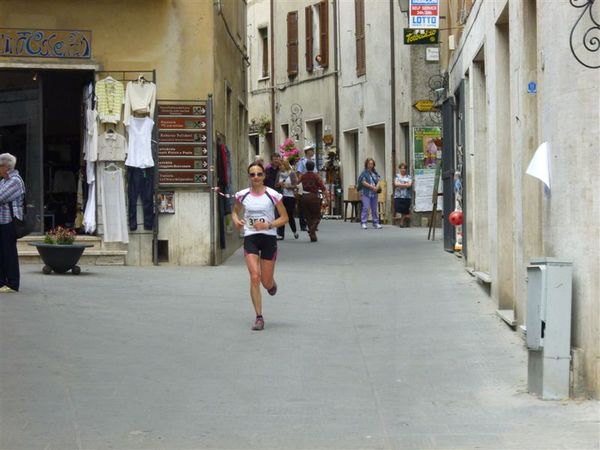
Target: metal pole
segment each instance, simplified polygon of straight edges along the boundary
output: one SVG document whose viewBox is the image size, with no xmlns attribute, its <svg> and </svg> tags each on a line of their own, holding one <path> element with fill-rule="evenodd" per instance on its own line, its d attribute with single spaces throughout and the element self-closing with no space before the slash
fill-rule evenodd
<svg viewBox="0 0 600 450">
<path fill-rule="evenodd" d="M 155 162 L 154 169 L 154 178 L 153 183 L 154 187 L 153 198 L 153 211 L 154 215 L 153 222 L 153 239 L 152 246 L 153 264 L 157 266 L 158 264 L 158 245 L 159 221 L 157 203 L 157 194 L 159 186 L 158 157 L 158 124 L 156 119 L 158 108 L 156 108 L 153 119 L 155 123 L 153 130 L 152 148 L 153 157 Z M 156 85 L 156 71 L 155 68 L 152 72 L 154 85 Z"/>
<path fill-rule="evenodd" d="M 213 99 L 212 94 L 209 94 L 207 101 L 207 138 L 208 159 L 209 169 L 208 174 L 209 196 L 209 202 L 210 212 L 209 216 L 210 224 L 210 252 L 209 263 L 212 267 L 216 265 L 215 232 L 215 198 L 216 192 L 214 191 L 215 183 L 214 170 L 215 172 L 214 161 L 213 134 Z"/>
</svg>

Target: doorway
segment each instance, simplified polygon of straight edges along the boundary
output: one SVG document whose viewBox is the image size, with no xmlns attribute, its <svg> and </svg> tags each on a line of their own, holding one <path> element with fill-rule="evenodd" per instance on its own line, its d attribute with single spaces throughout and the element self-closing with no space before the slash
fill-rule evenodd
<svg viewBox="0 0 600 450">
<path fill-rule="evenodd" d="M 74 228 L 77 211 L 77 199 L 82 161 L 82 103 L 83 87 L 93 80 L 93 71 L 69 70 L 1 70 L 0 75 L 0 153 L 9 152 L 17 157 L 17 167 L 26 185 L 26 201 L 29 209 L 35 210 L 41 219 L 38 233 L 42 233 L 58 225 Z"/>
</svg>

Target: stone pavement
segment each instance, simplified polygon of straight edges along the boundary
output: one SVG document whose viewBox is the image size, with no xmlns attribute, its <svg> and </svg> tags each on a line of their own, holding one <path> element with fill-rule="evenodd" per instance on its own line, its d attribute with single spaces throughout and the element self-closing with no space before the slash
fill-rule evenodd
<svg viewBox="0 0 600 450">
<path fill-rule="evenodd" d="M 404 229 L 388 226 L 378 231 L 339 221 L 323 221 L 317 244 L 310 244 L 304 233 L 298 241 L 281 241 L 276 276 L 280 288 L 276 297 L 265 296 L 265 331 L 252 333 L 253 313 L 249 298 L 247 273 L 240 251 L 221 267 L 84 267 L 81 275 L 42 275 L 38 266 L 23 266 L 22 291 L 18 294 L 0 294 L 0 449 L 417 449 L 600 449 L 600 403 L 592 401 L 544 402 L 526 393 L 526 352 L 521 338 L 496 317 L 494 304 L 465 271 L 460 260 L 442 250 L 441 241 L 426 241 L 427 229 Z"/>
</svg>

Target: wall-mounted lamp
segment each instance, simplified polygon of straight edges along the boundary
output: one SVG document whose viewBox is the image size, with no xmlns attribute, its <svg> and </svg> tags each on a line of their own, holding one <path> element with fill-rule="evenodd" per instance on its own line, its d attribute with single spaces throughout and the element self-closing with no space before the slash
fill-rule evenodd
<svg viewBox="0 0 600 450">
<path fill-rule="evenodd" d="M 37 79 L 38 73 L 36 72 L 34 72 L 32 79 L 34 81 L 38 80 Z"/>
<path fill-rule="evenodd" d="M 409 10 L 409 0 L 398 0 L 399 2 L 400 11 L 404 13 L 408 12 Z"/>
</svg>

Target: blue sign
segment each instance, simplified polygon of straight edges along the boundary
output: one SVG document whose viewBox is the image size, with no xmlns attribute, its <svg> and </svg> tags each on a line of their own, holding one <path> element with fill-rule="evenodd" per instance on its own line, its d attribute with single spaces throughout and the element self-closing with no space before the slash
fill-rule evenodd
<svg viewBox="0 0 600 450">
<path fill-rule="evenodd" d="M 81 30 L 58 30 L 24 29 L 0 28 L 0 57 L 38 57 L 61 58 L 91 58 L 91 41 L 92 35 L 91 31 Z"/>
<path fill-rule="evenodd" d="M 530 81 L 528 84 L 527 88 L 527 92 L 530 94 L 536 94 L 537 92 L 537 83 L 534 81 Z"/>
</svg>

